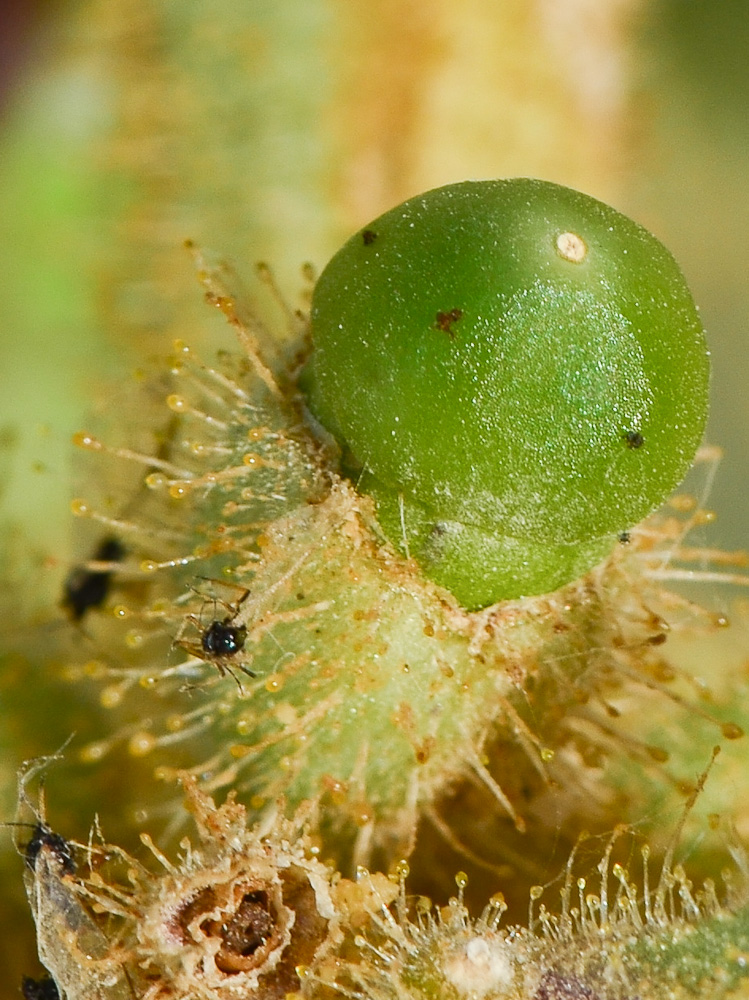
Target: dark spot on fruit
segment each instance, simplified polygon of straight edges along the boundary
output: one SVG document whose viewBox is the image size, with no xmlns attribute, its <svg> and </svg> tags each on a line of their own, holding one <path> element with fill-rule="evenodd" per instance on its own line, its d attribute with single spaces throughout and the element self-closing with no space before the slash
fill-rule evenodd
<svg viewBox="0 0 749 1000">
<path fill-rule="evenodd" d="M 463 315 L 463 310 L 458 308 L 454 308 L 448 311 L 436 313 L 435 328 L 448 334 L 452 340 L 455 338 L 455 332 L 452 326 L 459 321 Z"/>
<path fill-rule="evenodd" d="M 639 449 L 644 443 L 644 438 L 638 431 L 628 431 L 622 436 L 628 448 L 633 449 Z"/>
</svg>

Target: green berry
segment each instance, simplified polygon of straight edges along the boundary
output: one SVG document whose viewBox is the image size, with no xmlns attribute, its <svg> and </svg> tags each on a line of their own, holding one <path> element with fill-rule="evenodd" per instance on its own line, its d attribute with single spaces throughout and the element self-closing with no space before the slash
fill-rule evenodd
<svg viewBox="0 0 749 1000">
<path fill-rule="evenodd" d="M 706 419 L 709 367 L 703 328 L 681 271 L 663 244 L 632 220 L 587 195 L 545 181 L 515 179 L 458 183 L 425 193 L 387 212 L 349 240 L 327 265 L 315 290 L 312 311 L 313 356 L 306 386 L 312 411 L 340 442 L 350 472 L 375 499 L 383 531 L 397 547 L 418 559 L 428 576 L 447 587 L 465 607 L 478 607 L 505 598 L 550 591 L 575 578 L 603 558 L 615 534 L 652 512 L 683 477 L 699 444 Z"/>
</svg>

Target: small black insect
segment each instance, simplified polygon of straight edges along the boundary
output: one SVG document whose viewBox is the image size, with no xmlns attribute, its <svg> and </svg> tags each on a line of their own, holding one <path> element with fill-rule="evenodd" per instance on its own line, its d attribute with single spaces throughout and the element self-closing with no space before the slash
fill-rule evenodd
<svg viewBox="0 0 749 1000">
<path fill-rule="evenodd" d="M 365 229 L 362 233 L 363 242 L 365 246 L 371 245 L 377 238 L 377 233 L 370 229 Z"/>
<path fill-rule="evenodd" d="M 243 664 L 232 662 L 237 655 L 243 650 L 247 635 L 247 627 L 242 624 L 235 624 L 235 619 L 241 606 L 251 592 L 247 589 L 234 606 L 221 602 L 231 613 L 222 619 L 214 619 L 206 627 L 196 615 L 188 615 L 187 619 L 200 633 L 200 642 L 178 639 L 175 643 L 199 658 L 209 661 L 215 665 L 220 676 L 230 675 L 235 681 L 242 693 L 242 687 L 233 669 L 235 666 L 247 676 L 253 678 L 258 676 Z"/>
<path fill-rule="evenodd" d="M 625 545 L 630 543 L 631 539 L 631 535 L 629 531 L 623 531 L 619 533 L 618 538 L 619 543 Z"/>
<path fill-rule="evenodd" d="M 231 617 L 225 617 L 223 621 L 215 620 L 206 628 L 201 637 L 201 645 L 205 653 L 213 657 L 220 657 L 233 656 L 243 649 L 246 640 L 247 630 L 245 625 L 233 625 Z"/>
<path fill-rule="evenodd" d="M 34 979 L 30 977 L 24 976 L 22 981 L 21 992 L 25 1000 L 59 1000 L 60 996 L 59 990 L 55 982 L 52 978 L 47 977 L 40 979 Z"/>
<path fill-rule="evenodd" d="M 40 821 L 34 826 L 31 839 L 25 846 L 25 861 L 28 868 L 34 872 L 37 858 L 43 847 L 53 851 L 65 874 L 73 874 L 76 869 L 70 844 L 59 834 L 55 833 L 44 823 Z"/>
<path fill-rule="evenodd" d="M 66 609 L 73 621 L 79 622 L 90 609 L 100 607 L 106 599 L 110 589 L 113 573 L 109 570 L 90 570 L 85 565 L 74 568 L 64 582 L 61 606 Z M 103 540 L 94 552 L 91 561 L 101 563 L 112 563 L 121 562 L 126 552 L 118 539 L 110 537 Z"/>
<path fill-rule="evenodd" d="M 628 448 L 633 449 L 639 449 L 643 445 L 645 440 L 641 433 L 634 431 L 628 431 L 622 435 L 622 436 Z"/>
</svg>

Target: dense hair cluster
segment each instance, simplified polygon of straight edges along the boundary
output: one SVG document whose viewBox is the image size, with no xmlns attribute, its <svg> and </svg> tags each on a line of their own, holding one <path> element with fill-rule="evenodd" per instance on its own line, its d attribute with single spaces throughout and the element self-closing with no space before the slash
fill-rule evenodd
<svg viewBox="0 0 749 1000">
<path fill-rule="evenodd" d="M 309 423 L 293 378 L 297 357 L 278 358 L 266 345 L 280 342 L 252 314 L 230 276 L 197 258 L 209 302 L 221 309 L 238 332 L 245 354 L 210 365 L 178 343 L 164 392 L 168 417 L 155 455 L 107 445 L 89 433 L 77 435 L 77 444 L 118 461 L 128 460 L 144 467 L 142 482 L 116 515 L 79 499 L 73 508 L 122 538 L 122 562 L 103 564 L 112 576 L 108 608 L 86 618 L 100 655 L 67 665 L 67 676 L 102 680 L 101 703 L 114 711 L 111 734 L 82 748 L 83 759 L 97 763 L 118 745 L 139 758 L 152 758 L 156 778 L 169 781 L 184 767 L 208 791 L 231 787 L 257 816 L 282 798 L 290 810 L 308 801 L 319 802 L 322 828 L 336 830 L 336 859 L 345 868 L 376 861 L 383 865 L 411 850 L 419 821 L 425 817 L 455 847 L 467 833 L 444 813 L 446 799 L 466 786 L 497 819 L 506 837 L 521 837 L 529 819 L 547 824 L 537 803 L 562 787 L 569 807 L 575 788 L 601 830 L 623 817 L 597 776 L 612 747 L 625 750 L 640 783 L 668 758 L 668 748 L 616 718 L 644 695 L 701 720 L 707 752 L 719 726 L 728 739 L 741 735 L 740 727 L 697 706 L 686 680 L 664 655 L 664 642 L 675 633 L 722 624 L 682 597 L 663 591 L 662 578 L 673 575 L 687 532 L 706 518 L 699 508 L 678 497 L 674 509 L 631 530 L 607 560 L 577 581 L 553 593 L 469 612 L 389 545 L 381 534 L 371 501 L 341 474 L 335 445 Z M 286 310 L 300 337 L 305 314 Z"/>
<path fill-rule="evenodd" d="M 725 998 L 747 973 L 745 962 L 725 960 L 726 941 L 740 942 L 749 935 L 742 887 L 730 907 L 720 903 L 712 882 L 696 891 L 681 867 L 667 859 L 652 887 L 648 877 L 649 849 L 641 848 L 641 874 L 634 875 L 613 859 L 616 841 L 629 838 L 622 829 L 611 838 L 593 874 L 579 875 L 574 853 L 562 874 L 560 906 L 549 910 L 542 901 L 544 887 L 531 887 L 528 926 L 503 925 L 507 905 L 501 892 L 494 895 L 476 918 L 471 916 L 463 897 L 468 879 L 462 871 L 455 876 L 458 892 L 443 907 L 407 892 L 408 864 L 401 860 L 390 877 L 360 868 L 351 880 L 322 863 L 309 829 L 314 816 L 309 810 L 256 827 L 248 826 L 246 811 L 232 796 L 219 808 L 183 774 L 187 805 L 198 832 L 182 839 L 177 859 L 171 860 L 145 834 L 141 837 L 152 858 L 145 864 L 96 835 L 79 851 L 81 864 L 69 871 L 51 844 L 41 847 L 38 863 L 27 878 L 40 938 L 40 955 L 69 1000 L 128 997 L 144 1000 L 229 1000 L 249 997 L 376 1000 L 424 1000 L 437 994 L 461 1000 L 648 1000 L 662 995 L 664 971 L 679 953 L 686 953 L 684 982 L 668 987 L 673 998 L 692 997 L 694 988 L 710 990 L 710 996 Z"/>
<path fill-rule="evenodd" d="M 307 411 L 296 379 L 305 359 L 306 313 L 284 308 L 287 336 L 274 335 L 253 313 L 230 273 L 195 253 L 207 298 L 234 326 L 243 351 L 209 364 L 181 342 L 152 389 L 162 400 L 143 409 L 152 422 L 151 447 L 136 448 L 82 431 L 75 442 L 118 471 L 126 463 L 139 471 L 127 492 L 74 501 L 73 510 L 100 530 L 101 540 L 65 585 L 71 640 L 62 675 L 97 691 L 109 732 L 78 747 L 81 760 L 106 770 L 119 752 L 150 766 L 155 790 L 137 804 L 136 822 L 175 838 L 188 822 L 176 790 L 165 797 L 159 784 L 183 782 L 201 843 L 182 841 L 177 862 L 141 836 L 163 869 L 160 873 L 111 844 L 89 843 L 83 868 L 65 867 L 46 826 L 28 879 L 43 959 L 67 997 L 237 998 L 251 995 L 415 999 L 435 995 L 495 1000 L 621 1000 L 648 996 L 640 973 L 662 945 L 728 914 L 708 887 L 698 895 L 669 857 L 656 890 L 606 856 L 597 894 L 567 872 L 560 910 L 533 907 L 527 927 L 500 927 L 500 916 L 531 894 L 532 904 L 579 839 L 582 812 L 594 834 L 619 828 L 657 807 L 676 814 L 717 738 L 738 739 L 742 729 L 668 653 L 681 636 L 723 628 L 726 620 L 663 588 L 666 580 L 715 578 L 714 571 L 693 567 L 711 556 L 685 539 L 711 516 L 686 495 L 622 535 L 610 556 L 579 579 L 554 592 L 469 611 L 384 537 L 372 502 L 345 474 L 345 456 Z M 443 908 L 407 895 L 403 882 L 409 861 L 414 889 L 444 898 L 444 852 L 499 891 L 478 919 L 471 917 L 461 874 L 458 897 Z M 674 762 L 658 718 L 677 713 L 689 724 L 690 756 Z M 724 556 L 720 579 L 732 579 L 731 556 Z M 208 795 L 229 791 L 227 802 L 216 808 Z M 612 981 L 612 967 L 630 971 Z"/>
</svg>

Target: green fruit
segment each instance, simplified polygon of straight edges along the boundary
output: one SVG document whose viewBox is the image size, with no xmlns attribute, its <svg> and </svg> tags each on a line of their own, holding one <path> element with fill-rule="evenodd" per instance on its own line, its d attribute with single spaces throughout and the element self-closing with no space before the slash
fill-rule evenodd
<svg viewBox="0 0 749 1000">
<path fill-rule="evenodd" d="M 684 278 L 669 252 L 646 230 L 608 206 L 577 191 L 534 179 L 463 182 L 431 191 L 390 210 L 349 240 L 327 265 L 315 289 L 312 310 L 313 355 L 305 386 L 313 414 L 339 439 L 350 474 L 375 498 L 383 531 L 398 548 L 419 560 L 426 574 L 449 589 L 465 607 L 476 608 L 504 598 L 552 591 L 600 561 L 617 533 L 653 511 L 683 477 L 700 442 L 706 419 L 709 367 L 703 328 Z"/>
</svg>

